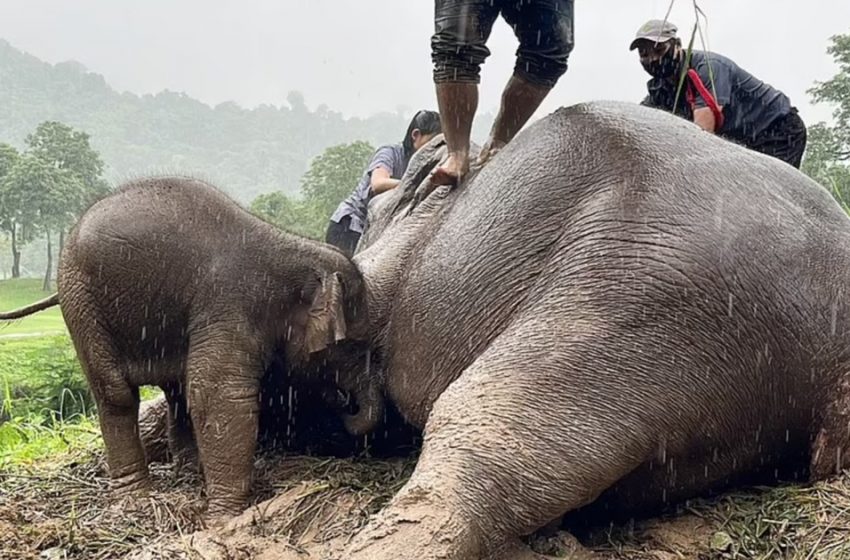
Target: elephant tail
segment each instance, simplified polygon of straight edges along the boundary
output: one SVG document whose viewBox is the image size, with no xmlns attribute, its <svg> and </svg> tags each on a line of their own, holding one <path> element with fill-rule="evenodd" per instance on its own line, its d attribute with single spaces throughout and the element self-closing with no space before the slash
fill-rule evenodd
<svg viewBox="0 0 850 560">
<path fill-rule="evenodd" d="M 58 293 L 54 293 L 53 295 L 27 306 L 7 312 L 0 312 L 0 320 L 12 320 L 21 318 L 54 306 L 59 304 L 59 298 Z"/>
</svg>

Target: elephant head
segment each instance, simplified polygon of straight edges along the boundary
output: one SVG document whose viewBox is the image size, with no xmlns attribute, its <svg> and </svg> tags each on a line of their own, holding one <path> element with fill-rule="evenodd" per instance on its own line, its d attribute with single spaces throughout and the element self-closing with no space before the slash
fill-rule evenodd
<svg viewBox="0 0 850 560">
<path fill-rule="evenodd" d="M 369 337 L 369 317 L 365 283 L 357 267 L 340 252 L 333 248 L 323 248 L 316 253 L 315 247 L 310 248 L 315 252 L 305 260 L 308 266 L 305 280 L 297 296 L 298 302 L 285 332 L 287 358 L 315 381 L 326 383 L 329 404 L 344 409 L 343 403 L 332 386 L 342 390 L 354 399 L 357 409 L 355 413 L 343 412 L 343 420 L 347 430 L 355 436 L 370 432 L 383 416 L 384 408 L 382 385 L 369 369 L 368 361 L 363 358 L 368 353 Z"/>
</svg>

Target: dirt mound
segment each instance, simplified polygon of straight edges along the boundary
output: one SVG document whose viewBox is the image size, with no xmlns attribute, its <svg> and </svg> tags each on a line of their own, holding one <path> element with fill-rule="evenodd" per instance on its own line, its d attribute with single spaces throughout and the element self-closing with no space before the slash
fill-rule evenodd
<svg viewBox="0 0 850 560">
<path fill-rule="evenodd" d="M 202 497 L 200 480 L 195 473 L 175 473 L 170 465 L 152 465 L 155 492 L 140 500 L 115 500 L 109 493 L 104 462 L 99 453 L 21 471 L 0 474 L 0 559 L 129 558 L 135 560 L 204 558 L 222 560 L 262 559 L 303 560 L 323 558 L 340 548 L 404 483 L 415 465 L 414 458 L 381 460 L 322 458 L 265 453 L 257 459 L 254 501 L 249 509 L 222 528 L 207 531 L 201 520 Z M 827 559 L 850 558 L 850 476 L 814 486 L 792 486 L 728 494 L 716 500 L 693 502 L 676 515 L 602 529 L 584 543 L 595 552 L 594 558 L 643 560 L 771 558 Z M 554 556 L 570 551 L 576 542 L 568 534 L 552 531 L 528 539 L 537 552 Z"/>
</svg>

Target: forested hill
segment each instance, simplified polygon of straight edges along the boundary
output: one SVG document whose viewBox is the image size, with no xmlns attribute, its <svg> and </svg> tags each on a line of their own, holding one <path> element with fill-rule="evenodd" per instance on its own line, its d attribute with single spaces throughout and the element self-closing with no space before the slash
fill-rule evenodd
<svg viewBox="0 0 850 560">
<path fill-rule="evenodd" d="M 347 118 L 324 107 L 309 111 L 300 93 L 292 92 L 277 106 L 267 105 L 248 110 L 229 102 L 211 107 L 181 93 L 165 91 L 155 95 L 137 95 L 113 90 L 103 76 L 89 72 L 82 64 L 75 62 L 49 64 L 19 50 L 0 38 L 0 140 L 22 148 L 25 137 L 43 120 L 58 120 L 90 134 L 92 146 L 99 151 L 108 167 L 107 178 L 114 180 L 151 172 L 171 172 L 194 173 L 214 181 L 244 203 L 258 194 L 273 191 L 296 192 L 311 159 L 330 146 L 362 139 L 374 145 L 401 141 L 410 116 L 387 112 L 364 119 Z"/>
</svg>

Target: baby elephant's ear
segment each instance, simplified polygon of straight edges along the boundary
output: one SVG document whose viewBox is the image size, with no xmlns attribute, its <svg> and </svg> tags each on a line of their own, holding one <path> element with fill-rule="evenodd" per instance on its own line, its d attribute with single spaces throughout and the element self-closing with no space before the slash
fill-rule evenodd
<svg viewBox="0 0 850 560">
<path fill-rule="evenodd" d="M 343 305 L 343 289 L 340 275 L 334 272 L 323 275 L 316 286 L 311 302 L 306 326 L 305 341 L 305 348 L 308 354 L 321 351 L 336 342 L 346 338 L 346 326 Z"/>
</svg>

